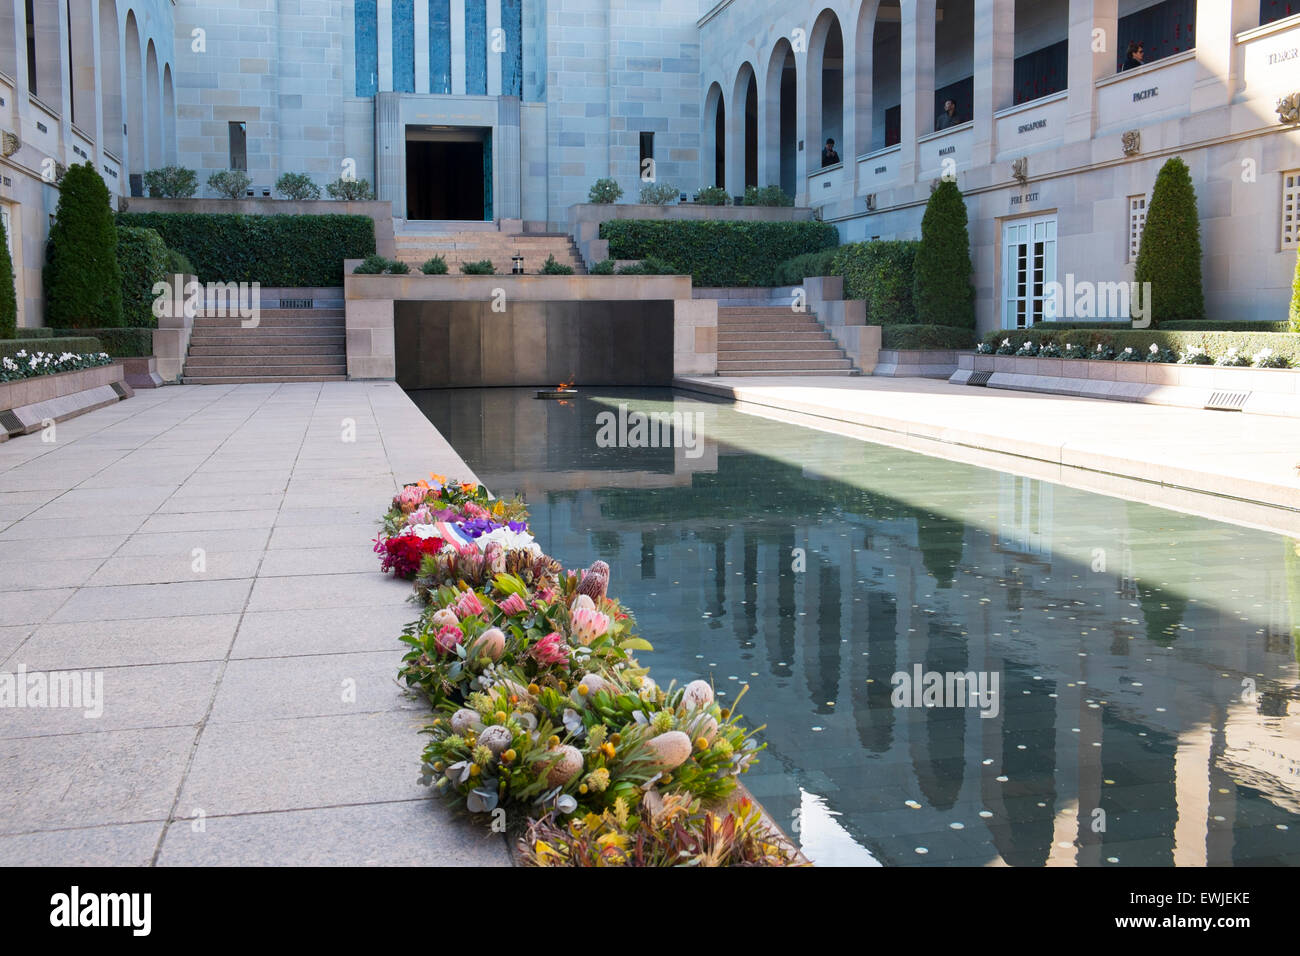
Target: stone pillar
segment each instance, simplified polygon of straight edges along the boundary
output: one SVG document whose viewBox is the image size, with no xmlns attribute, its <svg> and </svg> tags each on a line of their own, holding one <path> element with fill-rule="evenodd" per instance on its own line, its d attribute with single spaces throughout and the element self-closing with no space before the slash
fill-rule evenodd
<svg viewBox="0 0 1300 956">
<path fill-rule="evenodd" d="M 414 91 L 418 94 L 427 94 L 430 90 L 430 28 L 428 3 L 416 2 L 414 8 Z"/>
<path fill-rule="evenodd" d="M 1226 106 L 1241 87 L 1241 58 L 1234 40 L 1235 35 L 1258 24 L 1259 4 L 1253 0 L 1198 0 L 1196 7 L 1196 78 L 1192 91 L 1190 108 L 1192 112 Z"/>
<path fill-rule="evenodd" d="M 808 72 L 810 57 L 806 52 L 796 53 L 795 128 L 796 132 L 795 177 L 796 205 L 806 206 L 808 202 L 808 172 L 820 159 L 820 145 L 816 143 L 808 113 L 808 97 L 809 81 Z M 815 149 L 815 155 L 809 158 Z M 759 183 L 760 187 L 767 184 Z"/>
<path fill-rule="evenodd" d="M 456 95 L 465 95 L 467 84 L 466 27 L 465 0 L 450 0 L 450 20 L 449 24 L 451 57 L 451 94 Z"/>
<path fill-rule="evenodd" d="M 104 66 L 100 29 L 100 3 L 90 3 L 91 30 L 92 34 L 93 82 L 90 94 L 95 99 L 95 127 L 90 131 L 94 137 L 94 168 L 105 180 L 111 194 L 116 193 L 116 187 L 107 183 L 108 178 L 104 172 L 105 158 L 105 106 L 102 93 L 103 85 L 102 79 Z"/>
<path fill-rule="evenodd" d="M 911 4 L 902 4 L 900 112 L 901 131 L 898 185 L 905 186 L 916 182 L 918 170 L 918 137 L 933 130 L 935 17 L 935 0 L 916 0 Z"/>
<path fill-rule="evenodd" d="M 395 333 L 394 300 L 387 299 L 347 297 L 345 311 L 347 366 L 349 379 L 395 380 Z M 357 280 L 348 275 L 345 279 L 345 298 L 348 294 L 347 286 Z"/>
<path fill-rule="evenodd" d="M 1096 81 L 1115 72 L 1117 66 L 1118 22 L 1118 0 L 1070 0 L 1069 7 L 1067 80 L 1068 84 L 1066 125 L 1064 136 L 1066 142 L 1086 141 L 1092 138 L 1096 125 Z"/>
<path fill-rule="evenodd" d="M 405 138 L 401 115 L 401 105 L 400 94 L 380 91 L 375 97 L 375 190 L 378 200 L 391 202 L 394 218 L 405 219 L 407 212 L 405 189 Z"/>
<path fill-rule="evenodd" d="M 850 32 L 848 27 L 842 26 L 843 57 L 841 134 L 839 150 L 844 167 L 840 175 L 841 182 L 849 188 L 840 191 L 837 198 L 851 202 L 856 195 L 857 171 L 857 105 L 858 85 L 855 79 L 858 67 L 855 37 Z"/>
<path fill-rule="evenodd" d="M 696 376 L 715 376 L 717 369 L 717 329 L 718 309 L 717 300 L 699 299 L 675 299 L 674 307 L 673 376 L 691 375 Z"/>
<path fill-rule="evenodd" d="M 1014 65 L 1014 38 L 1015 0 L 975 0 L 973 139 L 971 165 L 975 170 L 992 162 L 998 150 L 994 112 L 1012 105 Z"/>
<path fill-rule="evenodd" d="M 874 34 L 876 14 L 867 3 L 863 8 L 860 15 L 867 20 L 859 25 L 854 35 L 845 37 L 846 57 L 850 43 L 855 50 L 854 60 L 855 66 L 851 74 L 846 70 L 846 89 L 849 88 L 850 78 L 853 92 L 855 140 L 849 140 L 846 134 L 846 147 L 850 147 L 856 171 L 856 158 L 871 152 L 873 129 L 873 100 Z M 859 49 L 859 32 L 863 40 Z"/>
<path fill-rule="evenodd" d="M 392 91 L 394 87 L 393 74 L 393 23 L 391 3 L 377 3 L 378 91 Z"/>
<path fill-rule="evenodd" d="M 496 177 L 493 193 L 494 197 L 494 218 L 499 219 L 521 219 L 521 102 L 519 97 L 505 96 L 498 99 L 498 120 L 494 141 L 494 162 Z"/>
</svg>

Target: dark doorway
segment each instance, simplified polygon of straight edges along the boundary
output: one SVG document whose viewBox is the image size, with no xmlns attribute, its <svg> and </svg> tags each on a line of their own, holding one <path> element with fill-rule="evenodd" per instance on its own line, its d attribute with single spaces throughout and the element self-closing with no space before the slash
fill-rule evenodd
<svg viewBox="0 0 1300 956">
<path fill-rule="evenodd" d="M 407 192 L 407 218 L 413 220 L 446 220 L 483 221 L 488 218 L 485 171 L 488 157 L 486 142 L 481 133 L 470 136 L 458 133 L 447 135 L 409 133 L 406 146 Z"/>
</svg>

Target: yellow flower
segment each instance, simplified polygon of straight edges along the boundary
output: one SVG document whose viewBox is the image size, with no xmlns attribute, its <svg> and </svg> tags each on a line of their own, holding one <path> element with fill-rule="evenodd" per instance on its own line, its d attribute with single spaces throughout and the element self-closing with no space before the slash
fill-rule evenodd
<svg viewBox="0 0 1300 956">
<path fill-rule="evenodd" d="M 702 736 L 695 739 L 694 743 L 696 750 L 702 752 L 708 749 L 710 743 Z"/>
<path fill-rule="evenodd" d="M 539 686 L 535 683 L 530 683 L 527 688 L 529 693 L 534 696 L 538 695 L 540 692 Z"/>
<path fill-rule="evenodd" d="M 600 753 L 604 755 L 608 759 L 614 759 L 616 752 L 614 745 L 608 741 L 600 746 Z"/>
<path fill-rule="evenodd" d="M 502 762 L 507 763 L 513 762 L 517 757 L 517 752 L 512 748 L 511 748 L 504 751 L 501 755 Z"/>
<path fill-rule="evenodd" d="M 503 711 L 497 711 L 494 716 L 497 722 L 503 724 L 507 721 L 507 714 Z"/>
<path fill-rule="evenodd" d="M 544 841 L 539 841 L 535 844 L 534 851 L 538 866 L 544 866 L 559 865 L 563 864 L 564 860 L 563 856 Z"/>
</svg>

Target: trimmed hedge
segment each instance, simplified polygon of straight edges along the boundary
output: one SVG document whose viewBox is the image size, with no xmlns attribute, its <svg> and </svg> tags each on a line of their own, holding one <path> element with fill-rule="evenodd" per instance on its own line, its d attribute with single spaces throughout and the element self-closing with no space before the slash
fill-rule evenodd
<svg viewBox="0 0 1300 956">
<path fill-rule="evenodd" d="M 1232 348 L 1248 358 L 1265 348 L 1271 349 L 1274 355 L 1287 358 L 1292 366 L 1300 366 L 1300 335 L 1292 333 L 1240 332 L 1182 332 L 1163 329 L 1134 330 L 1123 326 L 1117 330 L 1079 329 L 1063 331 L 1046 330 L 1040 325 L 1030 329 L 1018 330 L 996 330 L 984 336 L 984 342 L 996 348 L 1006 339 L 1017 349 L 1027 340 L 1039 345 L 1050 340 L 1061 346 L 1072 344 L 1083 347 L 1091 354 L 1099 344 L 1119 352 L 1129 346 L 1144 357 L 1151 343 L 1180 354 L 1195 345 L 1216 359 Z"/>
<path fill-rule="evenodd" d="M 974 345 L 975 335 L 972 329 L 940 325 L 913 324 L 915 325 L 887 325 L 882 327 L 882 348 L 898 350 L 967 350 Z"/>
<path fill-rule="evenodd" d="M 50 339 L 55 336 L 56 330 L 49 327 L 35 327 L 18 329 L 13 337 L 27 339 Z M 81 330 L 57 330 L 70 335 L 78 334 L 82 334 Z"/>
<path fill-rule="evenodd" d="M 1135 279 L 1140 284 L 1151 283 L 1150 315 L 1157 324 L 1171 320 L 1200 320 L 1205 316 L 1201 261 L 1202 257 L 1196 196 L 1189 169 L 1180 157 L 1173 157 L 1163 165 L 1156 179 L 1138 252 Z"/>
<path fill-rule="evenodd" d="M 1259 321 L 1179 320 L 1171 320 L 1152 327 L 1164 331 L 1201 332 L 1270 332 L 1283 333 L 1291 331 L 1287 322 Z M 1078 329 L 1089 330 L 1130 330 L 1130 323 L 1122 321 L 1084 321 L 1067 320 L 1035 323 L 1034 329 L 1044 332 L 1058 332 Z"/>
<path fill-rule="evenodd" d="M 971 282 L 972 269 L 967 210 L 961 191 L 953 180 L 943 180 L 931 195 L 922 221 L 922 238 L 915 257 L 913 298 L 918 322 L 933 325 L 940 324 L 975 330 L 974 288 Z"/>
<path fill-rule="evenodd" d="M 50 230 L 43 274 L 46 323 L 53 327 L 69 328 L 116 327 L 123 325 L 121 294 L 122 278 L 117 259 L 117 235 L 113 223 L 109 191 L 92 164 L 88 162 L 69 167 L 60 185 L 60 194 L 54 223 Z"/>
<path fill-rule="evenodd" d="M 153 289 L 156 283 L 166 281 L 168 270 L 168 249 L 157 230 L 118 225 L 118 237 L 117 256 L 122 275 L 122 304 L 124 320 L 128 327 L 156 327 L 157 319 L 152 310 L 154 298 Z"/>
<path fill-rule="evenodd" d="M 835 275 L 834 263 L 840 247 L 800 255 L 779 264 L 774 273 L 774 284 L 778 286 L 801 286 L 806 278 Z"/>
<path fill-rule="evenodd" d="M 839 246 L 839 235 L 833 224 L 814 222 L 746 222 L 655 220 L 610 220 L 601 224 L 600 237 L 610 241 L 610 258 L 621 260 L 661 259 L 672 265 L 674 273 L 691 275 L 696 285 L 706 287 L 746 287 L 774 285 L 777 266 L 797 256 Z"/>
<path fill-rule="evenodd" d="M 913 298 L 915 257 L 920 243 L 912 240 L 898 241 L 873 241 L 851 244 L 841 247 L 834 261 L 832 274 L 844 277 L 844 295 L 846 300 L 865 299 L 867 323 L 874 325 L 917 325 Z"/>
<path fill-rule="evenodd" d="M 18 351 L 56 353 L 68 352 L 77 354 L 106 352 L 98 338 L 82 335 L 74 335 L 60 338 L 56 341 L 48 337 L 40 338 L 24 338 L 0 340 L 0 357 L 13 357 Z"/>
<path fill-rule="evenodd" d="M 177 213 L 122 213 L 116 217 L 119 225 L 158 230 L 165 243 L 190 260 L 200 281 L 245 282 L 271 287 L 319 287 L 342 286 L 344 259 L 364 259 L 376 251 L 374 223 L 370 217 L 350 215 L 257 215 Z"/>
<path fill-rule="evenodd" d="M 10 338 L 16 333 L 17 309 L 15 279 L 5 229 L 0 222 L 0 339 Z"/>
<path fill-rule="evenodd" d="M 153 356 L 153 327 L 130 327 L 123 328 L 76 330 L 53 330 L 56 343 L 45 347 L 49 349 L 57 349 L 61 351 L 86 351 L 82 349 L 74 349 L 65 345 L 65 340 L 74 333 L 79 332 L 92 335 L 102 344 L 95 350 L 106 352 L 114 358 Z"/>
</svg>

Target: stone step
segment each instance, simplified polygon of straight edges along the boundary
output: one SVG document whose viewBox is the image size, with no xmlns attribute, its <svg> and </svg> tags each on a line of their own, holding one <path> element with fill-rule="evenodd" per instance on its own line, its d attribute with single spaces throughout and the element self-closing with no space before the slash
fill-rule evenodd
<svg viewBox="0 0 1300 956">
<path fill-rule="evenodd" d="M 268 367 L 301 366 L 303 367 L 340 366 L 346 365 L 346 355 L 341 353 L 329 354 L 272 354 L 266 355 L 246 353 L 241 355 L 215 356 L 211 355 L 191 356 L 187 368 L 198 369 L 213 369 L 237 367 L 261 368 Z"/>
<path fill-rule="evenodd" d="M 719 343 L 718 349 L 719 353 L 728 353 L 729 357 L 732 353 L 751 352 L 768 354 L 772 353 L 795 354 L 807 352 L 820 353 L 841 351 L 839 345 L 832 339 L 784 343 L 776 342 L 737 342 Z"/>
<path fill-rule="evenodd" d="M 826 376 L 855 376 L 859 374 L 857 369 L 783 369 L 761 370 L 754 369 L 748 370 L 719 370 L 717 374 L 720 377 L 764 377 L 787 376 L 793 377 Z"/>
<path fill-rule="evenodd" d="M 260 345 L 253 349 L 237 346 L 191 345 L 189 355 L 193 358 L 201 356 L 243 356 L 252 353 L 263 355 L 318 355 L 341 356 L 345 355 L 345 345 L 341 342 L 336 344 L 314 345 Z"/>
<path fill-rule="evenodd" d="M 330 345 L 342 347 L 347 339 L 343 333 L 324 333 L 306 332 L 299 334 L 283 334 L 283 330 L 271 330 L 251 329 L 235 331 L 228 335 L 209 332 L 195 333 L 190 340 L 191 346 L 226 346 L 241 347 L 255 350 L 263 346 L 280 345 L 287 346 L 310 345 Z"/>
<path fill-rule="evenodd" d="M 205 375 L 192 377 L 187 373 L 183 378 L 183 384 L 212 385 L 298 383 L 342 382 L 347 380 L 346 374 L 328 375 L 307 374 L 275 375 Z"/>
<path fill-rule="evenodd" d="M 755 371 L 784 369 L 794 371 L 826 369 L 851 369 L 853 364 L 846 358 L 811 359 L 807 358 L 795 359 L 784 357 L 765 360 L 755 359 L 740 361 L 730 361 L 719 358 L 718 371 L 734 371 L 751 370 Z"/>
<path fill-rule="evenodd" d="M 718 335 L 745 335 L 754 334 L 815 336 L 824 332 L 824 328 L 817 323 L 784 324 L 772 323 L 756 323 L 752 325 L 739 326 L 733 325 L 718 325 Z"/>
<path fill-rule="evenodd" d="M 719 366 L 734 367 L 744 364 L 759 367 L 769 364 L 796 366 L 809 362 L 819 365 L 826 362 L 849 362 L 838 347 L 820 350 L 719 350 L 718 355 Z"/>
<path fill-rule="evenodd" d="M 303 316 L 288 316 L 262 311 L 257 317 L 257 324 L 244 326 L 244 322 L 253 322 L 236 317 L 195 317 L 193 329 L 254 328 L 341 330 L 345 329 L 345 319 L 343 315 L 321 317 Z"/>
<path fill-rule="evenodd" d="M 216 378 L 238 376 L 288 377 L 298 376 L 346 375 L 346 363 L 340 362 L 328 365 L 199 365 L 187 364 L 184 373 L 185 380 L 195 377 Z"/>
<path fill-rule="evenodd" d="M 828 332 L 810 329 L 805 331 L 780 331 L 766 332 L 718 330 L 718 344 L 729 343 L 755 344 L 767 342 L 784 344 L 805 341 L 833 341 Z"/>
</svg>

